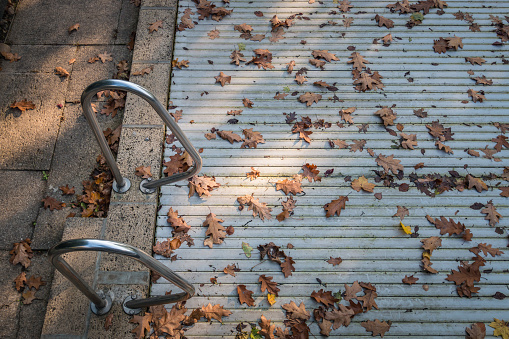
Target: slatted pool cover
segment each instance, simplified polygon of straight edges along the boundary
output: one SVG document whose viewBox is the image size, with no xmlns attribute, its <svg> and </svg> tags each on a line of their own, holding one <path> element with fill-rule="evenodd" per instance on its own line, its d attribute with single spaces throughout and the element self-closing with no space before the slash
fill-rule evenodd
<svg viewBox="0 0 509 339">
<path fill-rule="evenodd" d="M 310 313 L 319 305 L 309 297 L 313 291 L 345 291 L 344 285 L 359 281 L 371 283 L 377 288 L 379 308 L 355 316 L 351 325 L 331 331 L 331 337 L 372 337 L 359 323 L 369 320 L 393 321 L 385 337 L 465 337 L 465 327 L 475 322 L 491 323 L 496 318 L 509 321 L 509 302 L 493 298 L 497 291 L 509 295 L 508 237 L 505 228 L 509 225 L 508 202 L 496 185 L 508 186 L 508 182 L 501 178 L 509 153 L 506 147 L 489 159 L 479 150 L 496 145 L 490 140 L 503 133 L 495 124 L 509 124 L 509 84 L 507 47 L 491 45 L 498 40 L 489 15 L 508 15 L 509 3 L 502 1 L 468 1 L 448 0 L 442 16 L 434 8 L 425 16 L 421 25 L 408 29 L 409 14 L 391 13 L 383 1 L 352 0 L 350 13 L 341 13 L 334 1 L 263 1 L 231 0 L 227 7 L 234 11 L 221 21 L 201 20 L 194 13 L 195 28 L 176 32 L 174 59 L 189 60 L 189 68 L 174 69 L 169 99 L 184 112 L 179 123 L 197 149 L 203 149 L 203 174 L 214 177 L 221 186 L 202 199 L 195 196 L 189 198 L 186 182 L 163 187 L 157 224 L 157 241 L 172 237 L 166 214 L 171 206 L 192 228 L 189 234 L 196 240 L 193 247 L 183 246 L 175 251 L 179 260 L 156 257 L 195 285 L 198 294 L 185 305 L 190 309 L 209 304 L 219 304 L 233 312 L 222 324 L 200 322 L 186 332 L 187 337 L 235 337 L 235 325 L 241 321 L 256 323 L 262 314 L 280 327 L 286 312 L 280 307 L 292 301 L 303 302 Z M 473 254 L 468 250 L 480 243 L 487 243 L 506 252 L 502 256 L 490 257 L 481 269 L 480 291 L 471 298 L 459 297 L 454 283 L 444 279 L 464 260 L 472 260 Z M 419 191 L 409 178 L 412 173 L 450 175 L 449 171 L 456 171 L 459 176 L 483 177 L 490 188 L 479 193 L 474 189 L 453 190 L 431 197 Z M 436 218 L 443 216 L 465 224 L 474 235 L 470 243 L 457 236 L 442 235 L 442 247 L 433 252 L 431 261 L 438 274 L 425 273 L 421 266 L 422 252 L 420 239 L 441 235 L 440 231 L 425 219 L 426 214 Z M 274 188 L 277 180 L 290 179 L 307 163 L 316 164 L 322 178 L 320 182 L 303 181 L 304 194 L 297 195 L 294 216 L 279 223 L 275 218 L 287 196 Z M 377 183 L 373 193 L 353 191 L 350 180 L 363 176 L 375 184 L 375 170 L 384 171 L 375 161 L 377 154 L 392 155 L 405 167 L 403 179 L 394 178 L 396 188 L 385 187 L 383 180 Z M 368 66 L 382 76 L 383 90 L 360 92 L 353 89 L 352 64 L 346 63 L 354 48 L 369 62 Z M 412 150 L 400 148 L 399 136 L 388 133 L 379 117 L 374 114 L 382 106 L 392 107 L 405 134 L 417 134 L 418 145 Z M 265 143 L 249 149 L 222 139 L 208 140 L 203 136 L 213 128 L 232 131 L 242 136 L 242 130 L 250 128 L 263 135 Z M 286 279 L 276 263 L 267 261 L 260 264 L 258 246 L 271 242 L 281 247 L 295 262 L 295 272 Z M 235 233 L 211 249 L 203 245 L 206 228 L 201 225 L 211 211 L 224 221 L 223 225 L 235 227 Z M 284 113 L 296 112 L 297 122 L 303 117 L 332 123 L 330 128 L 310 128 L 312 141 L 308 144 L 291 133 L 292 125 L 286 123 Z M 254 64 L 231 65 L 230 53 L 240 46 L 247 61 L 253 58 L 253 49 L 268 49 L 273 55 L 273 69 L 260 69 Z M 239 211 L 236 198 L 249 193 L 272 208 L 272 219 L 263 221 L 246 209 Z M 454 140 L 444 142 L 455 153 L 449 154 L 436 148 L 435 140 L 425 127 L 436 120 L 452 131 Z M 282 40 L 270 42 L 270 20 L 276 13 L 281 20 L 298 13 Z M 275 305 L 270 306 L 257 280 L 261 274 L 274 277 L 281 290 Z M 499 234 L 489 224 L 481 210 L 469 208 L 475 203 L 485 204 L 491 200 L 501 215 Z M 461 37 L 464 47 L 441 54 L 433 52 L 433 39 Z M 322 70 L 308 63 L 313 50 L 328 50 L 340 59 L 326 64 Z M 339 216 L 326 218 L 323 206 L 340 196 L 348 196 L 349 200 Z M 363 151 L 331 148 L 328 141 L 340 139 L 349 144 L 354 140 L 367 140 Z M 241 283 L 254 292 L 255 307 L 240 305 L 236 288 Z M 416 238 L 404 233 L 395 214 L 399 204 L 410 211 L 402 223 L 418 230 Z M 244 40 L 233 27 L 245 23 L 253 27 L 252 35 L 265 34 L 263 41 Z M 308 107 L 297 98 L 306 92 L 320 93 L 323 99 Z M 481 30 L 472 32 L 467 21 L 454 18 L 458 11 L 469 13 Z M 151 287 L 153 296 L 176 289 L 160 280 Z M 355 106 L 352 125 L 342 121 L 338 111 Z M 485 90 L 485 101 L 474 103 L 467 93 L 468 89 Z M 374 19 L 376 13 L 394 21 L 394 28 L 378 27 Z M 190 0 L 179 1 L 179 22 L 187 7 L 196 13 L 195 3 Z M 294 81 L 296 71 L 307 67 L 306 82 L 301 86 Z M 240 269 L 235 278 L 222 272 L 225 266 L 235 263 Z M 214 80 L 222 72 L 231 77 L 231 83 L 223 87 Z M 483 76 L 494 81 L 492 86 L 477 85 L 471 78 Z M 248 259 L 240 247 L 243 241 L 256 249 Z M 401 283 L 405 275 L 413 275 L 420 280 L 412 286 Z M 481 66 L 465 62 L 465 57 L 480 57 L 486 60 Z M 320 80 L 336 87 L 335 92 L 312 84 Z M 251 181 L 245 175 L 253 166 L 261 176 Z M 312 336 L 321 337 L 317 323 L 309 320 Z M 331 257 L 341 257 L 344 261 L 336 267 L 326 262 Z M 384 46 L 380 38 L 392 33 L 391 46 Z M 296 65 L 293 74 L 286 73 L 286 66 L 293 59 Z M 422 119 L 413 113 L 423 108 L 429 114 Z M 349 28 L 342 25 L 344 17 L 355 19 Z M 243 107 L 244 97 L 255 103 L 252 108 Z M 273 99 L 277 92 L 290 94 L 282 100 Z M 211 40 L 207 33 L 218 29 L 219 37 Z M 467 148 L 481 153 L 479 157 L 466 154 Z M 227 115 L 227 111 L 241 110 L 241 116 Z M 405 192 L 398 189 L 403 182 L 411 187 Z M 364 134 L 358 130 L 362 124 L 370 125 Z M 165 159 L 174 154 L 167 144 Z M 323 177 L 328 169 L 334 169 L 332 175 Z M 419 163 L 424 163 L 424 168 L 413 169 Z M 493 336 L 493 329 L 487 326 L 487 333 Z M 382 193 L 382 199 L 375 198 L 374 193 Z M 228 124 L 229 119 L 237 119 L 238 123 Z"/>
</svg>

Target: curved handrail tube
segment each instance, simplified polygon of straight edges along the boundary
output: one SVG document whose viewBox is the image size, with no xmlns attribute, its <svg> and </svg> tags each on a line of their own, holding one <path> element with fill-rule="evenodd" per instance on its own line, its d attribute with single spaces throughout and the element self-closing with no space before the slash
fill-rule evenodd
<svg viewBox="0 0 509 339">
<path fill-rule="evenodd" d="M 137 300 L 133 300 L 126 303 L 127 307 L 135 309 L 149 306 L 176 302 L 185 300 L 190 298 L 195 294 L 195 290 L 193 286 L 170 269 L 143 251 L 132 246 L 112 241 L 93 239 L 74 239 L 61 242 L 54 246 L 48 251 L 48 255 L 50 262 L 86 296 L 99 308 L 105 307 L 105 300 L 98 295 L 68 264 L 61 256 L 66 253 L 81 251 L 97 251 L 128 256 L 140 262 L 152 270 L 157 272 L 163 277 L 184 291 L 180 293 Z"/>
<path fill-rule="evenodd" d="M 120 188 L 124 186 L 126 182 L 122 176 L 97 120 L 92 108 L 91 103 L 93 96 L 98 92 L 104 90 L 123 90 L 137 95 L 147 101 L 158 114 L 166 125 L 181 143 L 193 160 L 194 165 L 185 172 L 145 183 L 143 187 L 149 189 L 154 189 L 163 185 L 171 183 L 191 177 L 200 172 L 202 165 L 202 159 L 182 130 L 175 121 L 168 113 L 164 106 L 159 102 L 155 96 L 143 87 L 125 80 L 110 79 L 95 82 L 88 86 L 83 92 L 81 98 L 81 102 L 84 114 L 92 130 L 106 160 L 111 169 L 118 186 Z"/>
</svg>

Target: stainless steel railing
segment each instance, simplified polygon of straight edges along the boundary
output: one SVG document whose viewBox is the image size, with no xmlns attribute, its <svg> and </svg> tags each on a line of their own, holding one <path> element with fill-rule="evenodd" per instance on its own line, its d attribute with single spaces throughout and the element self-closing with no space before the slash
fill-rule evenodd
<svg viewBox="0 0 509 339">
<path fill-rule="evenodd" d="M 150 306 L 177 302 L 189 299 L 195 294 L 195 290 L 193 286 L 170 269 L 146 253 L 132 246 L 112 241 L 93 239 L 74 239 L 59 243 L 50 249 L 48 253 L 49 259 L 53 266 L 78 288 L 91 302 L 91 308 L 94 313 L 98 315 L 102 315 L 108 313 L 112 305 L 112 300 L 110 296 L 106 295 L 100 295 L 91 288 L 81 277 L 61 256 L 66 253 L 80 251 L 95 251 L 104 252 L 122 255 L 130 257 L 140 262 L 166 279 L 184 291 L 180 293 L 142 299 L 132 299 L 124 303 L 124 310 L 134 310 Z M 132 314 L 137 312 L 128 312 Z"/>
<path fill-rule="evenodd" d="M 131 185 L 129 179 L 122 176 L 113 155 L 103 134 L 91 105 L 91 100 L 96 93 L 103 90 L 120 90 L 133 93 L 141 97 L 151 105 L 171 131 L 190 155 L 194 163 L 192 167 L 185 172 L 172 175 L 155 181 L 145 180 L 140 183 L 140 190 L 144 193 L 154 193 L 157 187 L 191 177 L 199 172 L 202 166 L 202 159 L 192 144 L 172 117 L 168 113 L 164 106 L 147 90 L 141 86 L 127 81 L 114 79 L 108 79 L 95 82 L 87 87 L 82 94 L 81 101 L 84 113 L 106 160 L 111 169 L 115 180 L 113 184 L 113 190 L 118 193 L 124 193 L 128 191 Z"/>
</svg>

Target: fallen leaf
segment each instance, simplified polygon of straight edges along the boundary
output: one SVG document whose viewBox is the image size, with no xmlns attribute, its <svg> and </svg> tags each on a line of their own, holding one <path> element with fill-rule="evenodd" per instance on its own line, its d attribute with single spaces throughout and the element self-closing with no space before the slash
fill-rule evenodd
<svg viewBox="0 0 509 339">
<path fill-rule="evenodd" d="M 260 199 L 256 199 L 251 195 L 246 195 L 241 197 L 237 197 L 237 201 L 240 203 L 239 209 L 242 210 L 244 205 L 248 205 L 248 210 L 253 210 L 253 216 L 255 217 L 258 215 L 261 220 L 270 219 L 272 218 L 270 214 L 272 210 L 271 208 L 267 207 L 267 203 L 263 203 L 258 200 Z"/>
<path fill-rule="evenodd" d="M 241 136 L 237 134 L 232 131 L 217 131 L 217 135 L 218 135 L 223 139 L 228 141 L 232 144 L 235 142 L 240 142 L 243 140 Z"/>
<path fill-rule="evenodd" d="M 274 333 L 273 335 L 276 326 L 273 323 L 271 326 L 271 321 L 267 319 L 262 315 L 261 314 L 261 319 L 259 323 L 260 329 L 259 333 L 260 337 L 263 336 L 267 339 L 274 339 Z"/>
<path fill-rule="evenodd" d="M 496 209 L 492 203 L 491 201 L 487 203 L 485 208 L 481 210 L 481 213 L 486 214 L 485 219 L 485 220 L 489 220 L 489 224 L 492 228 L 493 227 L 499 222 L 502 217 L 502 215 L 496 211 Z"/>
<path fill-rule="evenodd" d="M 55 74 L 59 75 L 61 77 L 69 77 L 70 75 L 68 71 L 61 67 L 56 67 L 55 70 Z"/>
<path fill-rule="evenodd" d="M 213 77 L 216 79 L 216 83 L 220 83 L 223 88 L 226 83 L 230 84 L 231 82 L 231 76 L 228 76 L 226 75 L 221 71 L 219 76 Z"/>
<path fill-rule="evenodd" d="M 154 31 L 158 31 L 159 28 L 163 28 L 163 20 L 159 20 L 155 22 L 150 24 L 148 29 L 149 31 L 149 33 L 153 33 Z"/>
<path fill-rule="evenodd" d="M 442 245 L 442 242 L 439 236 L 433 236 L 426 239 L 421 240 L 421 243 L 423 243 L 422 247 L 429 252 L 431 255 L 433 251 Z"/>
<path fill-rule="evenodd" d="M 281 180 L 276 183 L 276 190 L 282 190 L 286 195 L 291 194 L 295 195 L 299 193 L 302 193 L 303 191 L 301 187 L 301 182 L 300 182 L 293 180 L 283 179 L 285 180 Z"/>
<path fill-rule="evenodd" d="M 201 176 L 196 175 L 189 179 L 188 178 L 189 197 L 193 196 L 196 191 L 199 197 L 206 196 L 211 196 L 210 192 L 215 189 L 221 186 L 220 184 L 215 182 L 215 177 L 209 177 L 205 175 Z"/>
<path fill-rule="evenodd" d="M 299 101 L 303 103 L 306 103 L 306 106 L 310 106 L 314 103 L 318 103 L 322 98 L 322 95 L 320 94 L 308 92 L 306 92 L 306 93 L 300 96 L 299 97 Z"/>
<path fill-rule="evenodd" d="M 466 339 L 484 339 L 486 335 L 486 328 L 484 323 L 479 322 L 471 325 L 471 328 L 467 327 L 466 328 L 465 330 L 467 334 Z"/>
<path fill-rule="evenodd" d="M 64 186 L 60 186 L 59 188 L 62 192 L 63 195 L 74 195 L 75 193 L 75 188 L 73 187 L 71 188 L 70 189 L 68 185 Z"/>
<path fill-rule="evenodd" d="M 203 226 L 208 228 L 205 235 L 210 237 L 204 240 L 204 244 L 210 248 L 212 248 L 214 244 L 221 244 L 226 236 L 225 228 L 220 224 L 225 221 L 218 218 L 214 213 L 209 213 L 206 218 L 207 219 L 203 222 Z"/>
<path fill-rule="evenodd" d="M 206 306 L 202 306 L 201 311 L 202 309 L 203 315 L 208 321 L 211 321 L 211 319 L 215 319 L 222 323 L 222 317 L 226 317 L 232 314 L 233 313 L 228 310 L 223 309 L 223 306 L 217 305 L 212 306 L 210 303 Z"/>
<path fill-rule="evenodd" d="M 328 50 L 313 50 L 312 52 L 312 56 L 316 59 L 320 59 L 320 58 L 324 59 L 328 62 L 335 61 L 339 61 L 339 58 L 335 57 L 337 56 L 333 54 L 328 52 Z"/>
<path fill-rule="evenodd" d="M 377 14 L 375 17 L 376 22 L 377 22 L 379 27 L 385 26 L 387 29 L 394 27 L 394 22 L 390 19 L 384 17 Z"/>
<path fill-rule="evenodd" d="M 329 260 L 327 260 L 327 263 L 332 264 L 334 266 L 336 266 L 340 264 L 341 262 L 342 264 L 342 259 L 340 257 L 334 258 L 331 256 Z"/>
<path fill-rule="evenodd" d="M 413 276 L 414 275 L 409 276 L 405 275 L 405 276 L 402 280 L 403 283 L 410 285 L 414 284 L 420 279 Z"/>
<path fill-rule="evenodd" d="M 354 311 L 342 304 L 338 304 L 339 308 L 338 309 L 334 308 L 330 311 L 325 312 L 325 319 L 331 321 L 333 324 L 333 329 L 337 329 L 341 326 L 347 326 L 350 324 L 351 320 L 354 315 Z"/>
<path fill-rule="evenodd" d="M 477 246 L 472 248 L 469 251 L 477 255 L 481 252 L 486 256 L 489 254 L 493 257 L 501 255 L 505 253 L 497 248 L 492 248 L 492 244 L 481 243 Z"/>
<path fill-rule="evenodd" d="M 412 233 L 411 227 L 407 226 L 405 226 L 400 220 L 400 225 L 405 233 L 409 235 L 413 234 Z"/>
<path fill-rule="evenodd" d="M 361 189 L 367 192 L 373 192 L 373 190 L 376 185 L 372 183 L 369 183 L 367 179 L 363 176 L 362 176 L 357 179 L 353 180 L 351 184 L 351 187 L 358 192 L 360 192 Z"/>
<path fill-rule="evenodd" d="M 477 65 L 481 65 L 486 62 L 486 60 L 480 57 L 466 57 L 465 60 L 466 62 L 470 62 L 472 65 L 477 64 Z"/>
<path fill-rule="evenodd" d="M 25 284 L 27 280 L 26 277 L 26 272 L 21 272 L 14 280 L 17 291 L 20 292 L 24 289 Z"/>
<path fill-rule="evenodd" d="M 235 277 L 236 276 L 236 272 L 238 272 L 241 270 L 235 265 L 237 264 L 233 264 L 231 265 L 227 265 L 227 267 L 222 271 L 226 274 L 228 274 Z"/>
<path fill-rule="evenodd" d="M 172 60 L 172 68 L 177 68 L 182 69 L 182 67 L 184 67 L 188 68 L 189 66 L 189 60 L 185 60 L 179 61 L 177 57 L 175 60 Z M 218 82 L 217 80 L 216 83 Z"/>
<path fill-rule="evenodd" d="M 77 23 L 73 25 L 68 28 L 68 33 L 70 34 L 74 31 L 78 31 L 79 27 L 80 29 L 80 25 L 81 24 Z"/>
<path fill-rule="evenodd" d="M 242 249 L 247 258 L 250 258 L 251 256 L 251 252 L 253 249 L 254 248 L 250 247 L 248 243 L 242 242 Z"/>
<path fill-rule="evenodd" d="M 391 170 L 393 174 L 397 175 L 399 170 L 403 171 L 404 167 L 399 163 L 402 161 L 393 158 L 394 156 L 395 155 L 386 156 L 380 153 L 376 159 L 376 161 L 378 165 L 383 167 L 386 173 L 390 172 Z"/>
<path fill-rule="evenodd" d="M 260 176 L 260 171 L 257 170 L 252 167 L 251 168 L 251 172 L 246 173 L 246 177 L 248 177 L 251 181 L 255 179 Z"/>
<path fill-rule="evenodd" d="M 107 316 L 106 316 L 104 325 L 104 329 L 107 331 L 111 328 L 114 314 L 112 313 Z"/>
<path fill-rule="evenodd" d="M 271 306 L 275 304 L 276 302 L 276 296 L 274 294 L 270 294 L 270 292 L 267 296 L 267 300 Z"/>
<path fill-rule="evenodd" d="M 141 177 L 145 179 L 150 178 L 152 177 L 151 170 L 151 166 L 140 166 L 135 168 L 135 175 Z"/>
<path fill-rule="evenodd" d="M 36 289 L 34 290 L 39 290 L 40 286 L 42 286 L 46 285 L 46 281 L 45 283 L 39 275 L 39 277 L 35 277 L 33 274 L 26 282 L 27 285 L 29 289 L 34 288 Z"/>
<path fill-rule="evenodd" d="M 254 306 L 254 300 L 252 297 L 253 292 L 249 290 L 247 290 L 245 285 L 238 285 L 237 288 L 238 296 L 240 304 L 246 303 L 249 306 Z"/>
<path fill-rule="evenodd" d="M 494 336 L 500 336 L 504 339 L 509 339 L 509 324 L 505 321 L 494 318 L 493 322 L 488 325 L 493 328 L 494 328 Z"/>
<path fill-rule="evenodd" d="M 384 126 L 394 125 L 394 121 L 397 117 L 397 115 L 392 109 L 387 106 L 384 106 L 379 110 L 374 113 L 374 114 L 379 116 L 383 120 Z"/>
<path fill-rule="evenodd" d="M 244 106 L 250 108 L 252 108 L 254 104 L 250 99 L 244 98 L 242 101 Z"/>
<path fill-rule="evenodd" d="M 305 308 L 303 301 L 298 307 L 294 301 L 290 301 L 290 303 L 282 305 L 282 308 L 287 311 L 287 316 L 288 316 L 292 319 L 297 319 L 308 320 L 311 315 Z"/>
<path fill-rule="evenodd" d="M 393 322 L 389 321 L 383 321 L 383 322 L 377 319 L 374 321 L 367 321 L 361 322 L 361 326 L 365 328 L 367 332 L 372 332 L 372 336 L 380 335 L 383 339 L 385 333 L 389 330 Z"/>
<path fill-rule="evenodd" d="M 348 197 L 346 196 L 339 196 L 339 198 L 328 203 L 323 207 L 326 212 L 326 217 L 328 218 L 333 216 L 337 214 L 339 216 L 340 216 L 341 210 L 345 209 L 345 205 L 347 201 L 349 201 Z"/>
<path fill-rule="evenodd" d="M 485 93 L 483 91 L 479 91 L 479 92 L 472 89 L 470 89 L 467 91 L 468 95 L 472 98 L 472 100 L 474 103 L 480 101 L 478 102 L 482 102 L 487 99 L 485 97 L 483 94 Z"/>
<path fill-rule="evenodd" d="M 337 302 L 339 302 L 339 299 L 338 299 L 333 296 L 331 291 L 325 291 L 321 288 L 318 292 L 314 291 L 312 292 L 311 297 L 311 298 L 315 299 L 316 302 L 324 304 L 326 308 L 332 307 Z"/>
<path fill-rule="evenodd" d="M 278 292 L 281 290 L 277 287 L 277 283 L 274 281 L 272 281 L 273 277 L 269 276 L 261 275 L 258 280 L 261 284 L 261 292 L 268 291 L 269 294 L 274 294 L 272 295 L 278 296 Z"/>
<path fill-rule="evenodd" d="M 393 215 L 393 217 L 400 217 L 400 220 L 403 220 L 405 216 L 409 216 L 409 210 L 404 206 L 397 206 L 397 210 L 396 214 Z"/>
<path fill-rule="evenodd" d="M 23 304 L 27 305 L 32 303 L 32 301 L 36 299 L 35 295 L 36 291 L 30 290 L 30 289 L 26 291 L 22 294 L 23 300 Z"/>
<path fill-rule="evenodd" d="M 142 69 L 139 71 L 132 72 L 131 75 L 136 76 L 141 76 L 149 74 L 153 71 L 154 66 L 152 65 Z"/>
<path fill-rule="evenodd" d="M 60 202 L 53 198 L 48 196 L 48 197 L 45 198 L 41 200 L 44 204 L 44 208 L 47 209 L 49 208 L 51 212 L 52 211 L 56 209 L 56 210 L 60 210 L 66 205 L 62 202 Z"/>
<path fill-rule="evenodd" d="M 35 109 L 35 105 L 32 101 L 28 101 L 24 100 L 19 102 L 15 101 L 10 107 L 12 108 L 16 108 L 23 112 L 27 110 L 33 110 Z"/>
</svg>

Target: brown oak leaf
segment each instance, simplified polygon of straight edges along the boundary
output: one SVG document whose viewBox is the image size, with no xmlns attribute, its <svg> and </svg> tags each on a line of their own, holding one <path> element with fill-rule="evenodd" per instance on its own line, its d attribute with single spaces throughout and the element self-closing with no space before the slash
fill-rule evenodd
<svg viewBox="0 0 509 339">
<path fill-rule="evenodd" d="M 315 181 L 321 181 L 321 177 L 317 175 L 321 172 L 317 169 L 317 165 L 307 163 L 301 167 L 303 171 L 302 176 L 303 178 L 307 178 L 309 182 Z"/>
<path fill-rule="evenodd" d="M 310 106 L 314 103 L 318 103 L 322 98 L 322 95 L 320 94 L 308 92 L 306 92 L 306 93 L 300 96 L 299 97 L 299 101 L 303 103 L 306 103 L 306 106 Z"/>
<path fill-rule="evenodd" d="M 232 131 L 217 131 L 217 135 L 218 135 L 223 139 L 228 141 L 232 144 L 235 142 L 240 142 L 243 140 L 241 136 L 237 134 Z"/>
<path fill-rule="evenodd" d="M 414 284 L 420 279 L 413 276 L 414 275 L 409 276 L 405 275 L 405 276 L 402 280 L 403 283 L 410 285 Z"/>
<path fill-rule="evenodd" d="M 231 82 L 231 76 L 228 76 L 221 71 L 219 75 L 214 77 L 216 79 L 216 83 L 220 83 L 223 88 L 226 83 L 230 84 Z"/>
<path fill-rule="evenodd" d="M 35 104 L 31 101 L 21 100 L 23 101 L 16 101 L 9 107 L 14 108 L 16 108 L 23 112 L 27 110 L 34 110 L 35 108 Z"/>
<path fill-rule="evenodd" d="M 397 175 L 399 170 L 403 171 L 404 167 L 400 164 L 401 160 L 394 159 L 394 155 L 386 156 L 380 153 L 376 159 L 376 161 L 378 165 L 383 167 L 386 173 L 390 172 L 391 170 L 393 174 Z"/>
<path fill-rule="evenodd" d="M 325 291 L 321 288 L 318 292 L 314 291 L 312 292 L 311 297 L 311 298 L 315 299 L 318 303 L 320 303 L 324 304 L 326 308 L 332 307 L 335 303 L 339 302 L 339 299 L 338 299 L 333 296 L 331 291 Z"/>
<path fill-rule="evenodd" d="M 409 216 L 409 210 L 404 206 L 397 206 L 397 210 L 396 214 L 393 215 L 393 217 L 400 217 L 400 220 L 403 220 L 405 216 Z"/>
<path fill-rule="evenodd" d="M 25 284 L 27 280 L 26 277 L 26 272 L 21 272 L 14 280 L 17 291 L 20 292 L 24 289 Z"/>
<path fill-rule="evenodd" d="M 153 33 L 154 31 L 158 31 L 159 28 L 163 28 L 163 20 L 159 20 L 155 22 L 150 24 L 148 29 L 149 31 L 149 33 Z"/>
<path fill-rule="evenodd" d="M 253 291 L 247 290 L 246 286 L 244 285 L 238 285 L 237 288 L 238 295 L 240 304 L 246 303 L 249 306 L 254 306 L 254 300 L 252 297 Z"/>
<path fill-rule="evenodd" d="M 270 214 L 272 210 L 271 208 L 267 207 L 267 203 L 263 203 L 258 200 L 260 199 L 256 199 L 251 195 L 246 195 L 241 197 L 237 197 L 237 201 L 240 203 L 239 210 L 243 209 L 244 205 L 248 205 L 248 210 L 253 210 L 253 216 L 259 216 L 262 221 L 266 219 L 270 219 L 272 218 Z"/>
<path fill-rule="evenodd" d="M 375 321 L 370 321 L 370 320 L 362 322 L 361 321 L 361 326 L 365 328 L 367 332 L 372 332 L 372 336 L 376 336 L 379 335 L 383 338 L 385 333 L 389 330 L 393 322 L 389 321 L 380 321 L 379 319 L 375 319 Z"/>
<path fill-rule="evenodd" d="M 55 199 L 51 197 L 47 196 L 47 197 L 41 200 L 44 204 L 44 208 L 47 209 L 49 208 L 51 212 L 52 211 L 56 209 L 57 210 L 61 210 L 64 206 L 65 208 L 65 203 L 58 201 Z"/>
<path fill-rule="evenodd" d="M 273 277 L 269 276 L 261 275 L 258 280 L 261 284 L 261 292 L 267 291 L 269 293 L 278 296 L 278 292 L 281 290 L 277 287 L 277 283 L 274 281 L 272 281 Z"/>
<path fill-rule="evenodd" d="M 203 226 L 208 228 L 206 232 L 206 236 L 210 236 L 204 240 L 204 245 L 212 248 L 214 244 L 221 244 L 226 236 L 225 228 L 220 224 L 225 221 L 218 218 L 214 213 L 209 213 L 206 218 L 207 219 L 203 222 Z"/>
<path fill-rule="evenodd" d="M 328 62 L 335 61 L 339 61 L 339 58 L 335 57 L 337 56 L 333 54 L 328 52 L 328 50 L 313 50 L 312 52 L 312 56 L 316 59 L 320 59 L 320 58 L 324 59 Z"/>
<path fill-rule="evenodd" d="M 379 27 L 385 26 L 387 29 L 394 27 L 394 22 L 390 19 L 384 17 L 377 14 L 375 17 L 376 22 L 377 22 Z"/>
<path fill-rule="evenodd" d="M 209 321 L 211 321 L 211 319 L 215 319 L 222 323 L 222 317 L 227 317 L 232 314 L 232 312 L 228 310 L 223 309 L 223 306 L 217 305 L 219 304 L 212 306 L 210 303 L 206 306 L 202 306 L 201 311 L 203 312 L 203 316 Z"/>
<path fill-rule="evenodd" d="M 351 184 L 351 187 L 358 192 L 360 192 L 361 189 L 367 192 L 373 192 L 373 190 L 376 185 L 372 183 L 369 183 L 367 179 L 363 176 L 362 176 L 357 179 L 353 180 Z"/>
<path fill-rule="evenodd" d="M 330 311 L 325 312 L 325 319 L 333 322 L 333 329 L 337 329 L 341 326 L 347 326 L 350 324 L 351 320 L 354 315 L 354 311 L 351 309 L 342 304 L 339 304 L 339 308 L 338 309 L 334 308 Z"/>
<path fill-rule="evenodd" d="M 394 121 L 397 117 L 397 115 L 392 109 L 387 106 L 384 106 L 379 110 L 374 113 L 374 114 L 379 116 L 383 120 L 384 126 L 394 125 Z"/>
<path fill-rule="evenodd" d="M 188 179 L 189 183 L 188 182 L 189 192 L 189 197 L 193 196 L 196 191 L 199 197 L 206 196 L 211 196 L 210 192 L 215 189 L 221 186 L 220 184 L 215 182 L 215 177 L 209 177 L 205 175 L 201 176 L 194 175 L 192 178 Z"/>
<path fill-rule="evenodd" d="M 468 339 L 484 339 L 486 335 L 486 327 L 484 323 L 480 322 L 476 323 L 472 323 L 471 328 L 467 327 L 466 328 L 465 330 L 467 334 L 465 338 Z"/>
<path fill-rule="evenodd" d="M 422 240 L 421 239 L 421 243 L 423 243 L 422 248 L 423 248 L 431 254 L 433 253 L 433 251 L 442 245 L 442 242 L 439 236 L 433 236 Z"/>
<path fill-rule="evenodd" d="M 36 291 L 30 290 L 30 289 L 26 291 L 22 294 L 23 300 L 23 304 L 27 305 L 32 303 L 32 301 L 36 299 L 35 295 Z"/>
<path fill-rule="evenodd" d="M 346 196 L 339 196 L 339 198 L 328 203 L 323 207 L 326 212 L 326 217 L 328 218 L 333 216 L 337 214 L 339 216 L 340 216 L 341 210 L 345 209 L 345 205 L 347 201 L 349 201 L 348 197 Z"/>
<path fill-rule="evenodd" d="M 301 182 L 295 180 L 291 180 L 286 179 L 282 180 L 281 180 L 276 183 L 276 190 L 282 190 L 286 195 L 291 194 L 295 195 L 299 193 L 302 193 L 303 191 L 301 187 Z"/>
<path fill-rule="evenodd" d="M 481 210 L 481 213 L 486 214 L 485 219 L 485 220 L 489 220 L 489 224 L 492 228 L 493 227 L 499 222 L 502 217 L 502 215 L 496 211 L 496 209 L 490 200 L 485 206 L 485 208 Z"/>
<path fill-rule="evenodd" d="M 151 170 L 151 166 L 140 166 L 135 168 L 135 174 L 140 177 L 147 179 L 152 177 Z"/>
<path fill-rule="evenodd" d="M 257 148 L 258 143 L 265 143 L 265 141 L 262 136 L 260 132 L 253 131 L 253 127 L 249 129 L 243 129 L 243 133 L 245 137 L 241 146 L 241 148 L 247 148 L 245 147 L 252 148 Z"/>
</svg>

